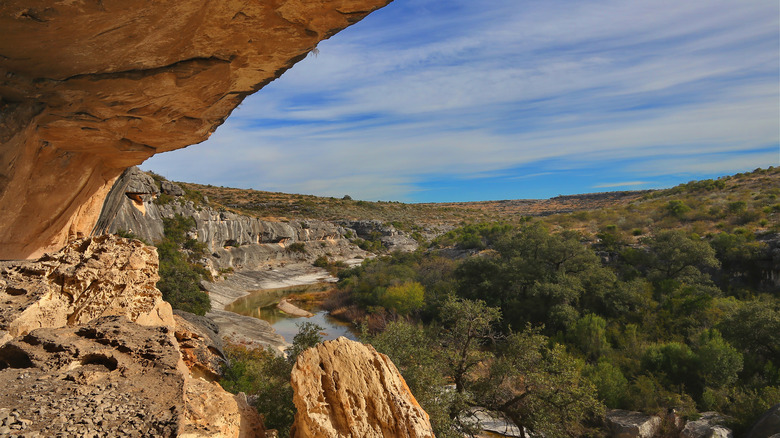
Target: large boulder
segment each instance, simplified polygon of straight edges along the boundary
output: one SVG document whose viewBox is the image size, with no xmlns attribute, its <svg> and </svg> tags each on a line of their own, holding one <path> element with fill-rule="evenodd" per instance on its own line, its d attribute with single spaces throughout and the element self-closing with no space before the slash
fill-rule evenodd
<svg viewBox="0 0 780 438">
<path fill-rule="evenodd" d="M 726 421 L 722 416 L 715 412 L 703 412 L 698 420 L 688 421 L 685 425 L 680 434 L 680 438 L 733 438 L 733 432 L 722 424 Z"/>
<path fill-rule="evenodd" d="M 206 140 L 244 98 L 268 84 L 307 55 L 321 41 L 356 22 L 391 0 L 304 0 L 242 1 L 177 0 L 81 1 L 11 0 L 0 3 L 0 176 L 0 259 L 32 258 L 63 246 L 70 239 L 89 235 L 101 210 L 101 205 L 112 184 L 125 168 L 137 164 L 158 153 L 177 149 Z"/>
<path fill-rule="evenodd" d="M 293 370 L 291 380 L 294 392 L 294 401 L 297 411 L 291 434 L 293 438 L 316 437 L 322 438 L 335 437 L 399 437 L 434 437 L 427 413 L 420 407 L 404 380 L 388 357 L 377 352 L 374 348 L 342 337 L 332 341 L 327 341 L 302 353 L 298 358 Z"/>
<path fill-rule="evenodd" d="M 638 412 L 614 409 L 609 411 L 606 415 L 606 422 L 612 438 L 652 438 L 660 428 L 662 421 L 660 417 L 645 414 Z"/>
<path fill-rule="evenodd" d="M 248 405 L 245 398 L 227 393 L 217 384 L 190 378 L 182 369 L 178 348 L 169 328 L 164 326 L 148 327 L 132 323 L 123 316 L 110 316 L 99 318 L 82 326 L 51 329 L 42 328 L 8 342 L 0 348 L 0 384 L 4 389 L 0 394 L 0 406 L 14 407 L 13 415 L 18 421 L 14 429 L 4 430 L 0 423 L 0 436 L 16 433 L 26 436 L 58 436 L 64 432 L 69 436 L 156 437 L 264 437 L 262 419 Z"/>
<path fill-rule="evenodd" d="M 0 437 L 15 434 L 22 436 L 99 436 L 264 437 L 263 421 L 242 395 L 235 396 L 226 392 L 214 381 L 223 360 L 216 325 L 201 317 L 180 312 L 175 317 L 154 285 L 158 279 L 156 250 L 137 241 L 108 235 L 77 240 L 58 253 L 48 254 L 36 261 L 5 262 L 0 270 L 0 299 L 5 305 L 0 308 L 0 386 Z"/>
</svg>

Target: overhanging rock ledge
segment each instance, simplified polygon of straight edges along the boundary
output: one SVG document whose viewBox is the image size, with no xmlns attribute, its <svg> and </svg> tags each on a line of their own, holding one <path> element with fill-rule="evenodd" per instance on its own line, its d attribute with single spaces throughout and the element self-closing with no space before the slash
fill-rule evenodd
<svg viewBox="0 0 780 438">
<path fill-rule="evenodd" d="M 121 171 L 154 155 L 204 141 L 245 97 L 263 87 L 304 57 L 321 41 L 387 4 L 392 0 L 175 0 L 79 0 L 64 2 L 45 0 L 12 0 L 0 3 L 0 124 L 0 259 L 32 258 L 61 247 L 70 239 L 89 234 L 99 214 L 103 199 Z"/>
</svg>

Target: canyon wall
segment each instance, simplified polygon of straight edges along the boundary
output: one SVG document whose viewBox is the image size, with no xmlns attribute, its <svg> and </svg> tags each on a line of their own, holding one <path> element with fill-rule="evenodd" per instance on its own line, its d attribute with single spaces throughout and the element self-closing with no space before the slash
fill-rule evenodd
<svg viewBox="0 0 780 438">
<path fill-rule="evenodd" d="M 206 244 L 208 255 L 201 263 L 212 270 L 215 275 L 221 269 L 257 269 L 273 261 L 312 261 L 323 255 L 345 259 L 368 256 L 366 252 L 354 245 L 345 237 L 349 234 L 357 235 L 358 231 L 339 224 L 316 220 L 268 221 L 228 211 L 223 208 L 211 206 L 205 197 L 192 193 L 188 196 L 183 189 L 174 183 L 163 179 L 156 181 L 149 175 L 133 166 L 129 168 L 119 177 L 109 193 L 95 228 L 95 234 L 127 232 L 150 243 L 156 242 L 163 238 L 164 220 L 180 216 L 193 219 L 195 225 L 190 231 L 190 237 Z M 303 250 L 291 251 L 291 244 L 303 244 Z"/>
<path fill-rule="evenodd" d="M 307 55 L 320 42 L 386 4 L 391 0 L 290 0 L 240 1 L 80 0 L 65 2 L 11 0 L 0 4 L 0 126 L 0 255 L 0 259 L 31 258 L 62 247 L 70 239 L 90 234 L 111 185 L 126 167 L 138 164 L 153 155 L 204 141 L 246 96 L 262 88 Z"/>
</svg>

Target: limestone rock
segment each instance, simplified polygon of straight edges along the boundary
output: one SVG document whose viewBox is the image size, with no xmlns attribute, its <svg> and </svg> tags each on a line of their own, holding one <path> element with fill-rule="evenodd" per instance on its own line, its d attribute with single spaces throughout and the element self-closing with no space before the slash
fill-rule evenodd
<svg viewBox="0 0 780 438">
<path fill-rule="evenodd" d="M 169 304 L 163 301 L 160 291 L 156 289 L 158 260 L 155 248 L 147 246 L 136 240 L 125 239 L 110 235 L 76 240 L 57 253 L 45 255 L 37 261 L 21 262 L 5 262 L 0 265 L 0 308 L 0 344 L 12 337 L 23 335 L 37 328 L 72 326 L 86 323 L 101 316 L 120 315 L 144 325 L 164 325 L 173 328 L 173 315 Z"/>
<path fill-rule="evenodd" d="M 610 410 L 606 415 L 606 422 L 612 438 L 650 438 L 654 436 L 658 430 L 662 421 L 660 417 L 643 414 L 644 413 L 621 410 Z"/>
<path fill-rule="evenodd" d="M 283 299 L 277 304 L 277 308 L 281 311 L 289 315 L 296 317 L 310 317 L 314 315 L 307 311 L 296 306 L 285 299 Z"/>
<path fill-rule="evenodd" d="M 96 222 L 103 201 L 112 184 L 125 168 L 138 164 L 157 153 L 178 149 L 205 140 L 246 96 L 262 88 L 306 56 L 321 41 L 354 23 L 391 0 L 278 0 L 257 2 L 204 0 L 93 2 L 73 1 L 11 0 L 0 3 L 0 54 L 0 224 L 0 258 L 31 258 L 63 246 L 68 240 L 88 235 Z"/>
<path fill-rule="evenodd" d="M 152 177 L 132 166 L 124 172 L 111 189 L 94 230 L 95 234 L 113 233 L 128 231 L 148 242 L 158 242 L 163 236 L 163 220 L 178 215 L 193 218 L 196 224 L 192 236 L 207 245 L 210 255 L 204 264 L 211 267 L 216 277 L 220 269 L 233 268 L 253 269 L 270 261 L 283 259 L 312 260 L 325 253 L 340 254 L 347 258 L 366 253 L 350 243 L 344 236 L 347 230 L 343 227 L 329 222 L 314 220 L 282 222 L 273 222 L 212 208 L 204 201 L 197 204 L 191 201 L 173 200 L 162 205 L 154 201 L 157 189 Z M 285 243 L 300 242 L 307 244 L 307 253 L 292 253 L 285 250 Z M 163 179 L 162 185 L 173 184 Z"/>
<path fill-rule="evenodd" d="M 185 384 L 185 413 L 182 426 L 177 436 L 181 438 L 218 437 L 244 438 L 265 437 L 264 425 L 256 410 L 248 404 L 246 397 L 243 393 L 233 395 L 224 391 L 218 383 L 210 382 L 200 379 L 188 379 Z"/>
<path fill-rule="evenodd" d="M 778 403 L 765 412 L 759 419 L 748 434 L 746 438 L 773 438 L 780 435 L 780 403 Z"/>
<path fill-rule="evenodd" d="M 733 434 L 731 430 L 721 425 L 725 421 L 717 412 L 703 412 L 698 420 L 688 421 L 680 433 L 680 438 L 733 438 Z"/>
<path fill-rule="evenodd" d="M 395 367 L 388 357 L 375 351 L 372 347 L 342 338 L 332 341 L 327 341 L 301 354 L 293 370 L 291 379 L 294 392 L 294 401 L 297 411 L 291 434 L 293 438 L 314 437 L 400 437 L 434 437 L 428 416 L 419 405 Z"/>
<path fill-rule="evenodd" d="M 166 326 L 149 327 L 132 323 L 123 316 L 109 316 L 97 319 L 80 327 L 42 328 L 16 338 L 0 347 L 0 384 L 4 389 L 0 394 L 0 406 L 12 406 L 23 427 L 25 436 L 57 436 L 65 432 L 67 436 L 158 437 L 264 437 L 262 419 L 246 403 L 245 398 L 226 393 L 218 384 L 190 378 L 180 366 L 179 352 L 171 330 Z"/>
<path fill-rule="evenodd" d="M 185 193 L 181 187 L 176 184 L 166 180 L 161 182 L 161 191 L 166 194 L 173 196 L 183 196 Z"/>
<path fill-rule="evenodd" d="M 199 322 L 208 318 L 180 311 L 175 311 L 174 319 L 176 324 L 174 333 L 183 360 L 193 377 L 200 378 L 211 381 L 218 380 L 222 373 L 222 368 L 226 361 L 222 346 L 222 341 L 213 329 L 220 330 L 213 322 L 207 326 Z"/>
</svg>

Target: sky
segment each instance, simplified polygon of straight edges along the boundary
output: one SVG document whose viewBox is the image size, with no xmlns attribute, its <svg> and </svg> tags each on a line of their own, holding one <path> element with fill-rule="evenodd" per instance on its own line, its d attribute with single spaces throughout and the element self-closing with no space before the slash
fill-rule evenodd
<svg viewBox="0 0 780 438">
<path fill-rule="evenodd" d="M 233 187 L 368 200 L 437 202 L 540 198 L 569 194 L 671 187 L 680 183 L 780 165 L 780 3 L 776 0 L 467 0 L 398 0 L 318 45 L 318 56 L 311 54 L 275 81 L 247 99 L 206 142 L 150 158 L 141 166 L 174 180 Z"/>
</svg>

